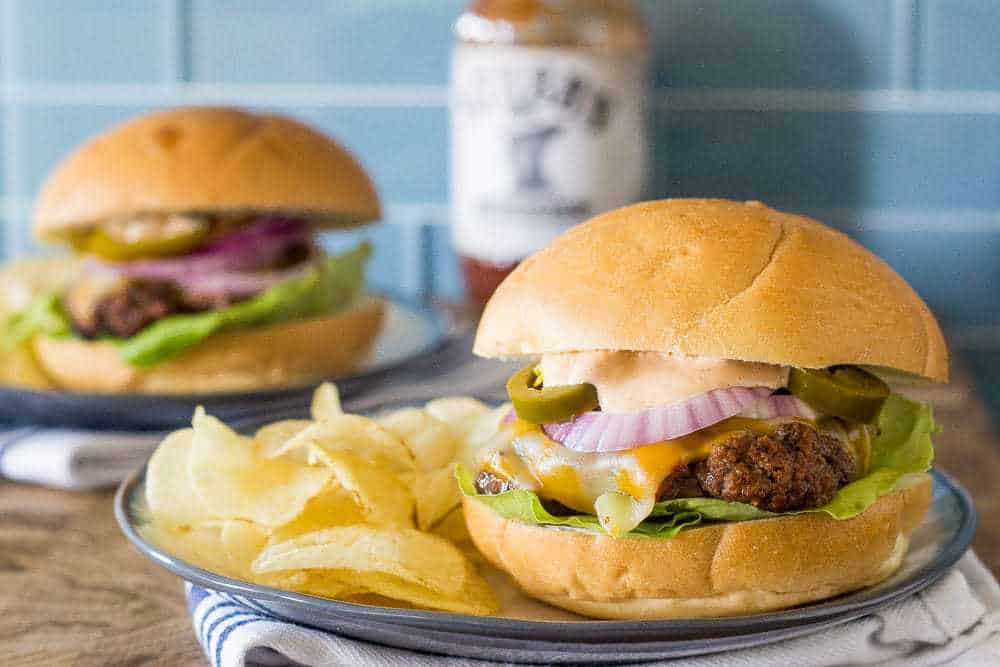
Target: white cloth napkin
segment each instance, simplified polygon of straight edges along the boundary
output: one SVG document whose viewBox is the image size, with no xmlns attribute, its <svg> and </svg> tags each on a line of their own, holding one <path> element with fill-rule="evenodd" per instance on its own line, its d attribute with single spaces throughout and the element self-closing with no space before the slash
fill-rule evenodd
<svg viewBox="0 0 1000 667">
<path fill-rule="evenodd" d="M 163 433 L 123 432 L 110 432 L 26 427 L 0 431 L 0 477 L 16 481 L 30 482 L 51 487 L 73 490 L 87 490 L 116 484 L 145 461 L 163 438 Z"/>
<path fill-rule="evenodd" d="M 950 573 L 923 591 L 867 617 L 802 637 L 756 648 L 644 664 L 677 667 L 783 667 L 789 665 L 861 665 L 914 666 L 947 665 L 970 667 L 1000 665 L 1000 585 L 971 550 Z M 355 640 L 281 621 L 251 606 L 253 602 L 189 586 L 188 597 L 194 628 L 207 657 L 214 667 L 273 666 L 284 665 L 375 667 L 385 665 L 407 665 L 419 667 L 485 667 L 497 663 L 416 653 Z"/>
</svg>

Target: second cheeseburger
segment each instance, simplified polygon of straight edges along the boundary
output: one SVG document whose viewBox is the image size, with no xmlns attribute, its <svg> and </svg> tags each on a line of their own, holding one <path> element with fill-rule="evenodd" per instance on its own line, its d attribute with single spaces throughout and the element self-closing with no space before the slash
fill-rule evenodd
<svg viewBox="0 0 1000 667">
<path fill-rule="evenodd" d="M 57 387 L 78 391 L 115 392 L 219 392 L 301 384 L 347 372 L 363 361 L 381 325 L 383 303 L 364 291 L 364 266 L 369 252 L 367 244 L 337 255 L 326 254 L 314 236 L 318 230 L 360 225 L 380 217 L 380 203 L 372 183 L 356 160 L 332 139 L 290 118 L 225 108 L 191 107 L 149 114 L 117 126 L 83 144 L 58 165 L 41 189 L 34 211 L 34 232 L 43 240 L 70 244 L 80 257 L 74 277 L 65 288 L 43 296 L 6 323 L 5 342 L 30 346 L 42 370 Z"/>
<path fill-rule="evenodd" d="M 911 534 L 929 508 L 933 422 L 930 407 L 892 392 L 883 379 L 904 376 L 940 381 L 947 379 L 948 354 L 937 321 L 917 294 L 881 260 L 846 236 L 806 217 L 782 213 L 755 202 L 682 199 L 643 203 L 607 213 L 569 231 L 523 263 L 499 288 L 485 310 L 474 345 L 477 355 L 532 360 L 507 383 L 515 413 L 495 439 L 477 454 L 473 469 L 459 468 L 468 529 L 478 548 L 532 596 L 588 616 L 622 619 L 720 616 L 768 611 L 831 597 L 883 580 L 900 566 Z"/>
</svg>

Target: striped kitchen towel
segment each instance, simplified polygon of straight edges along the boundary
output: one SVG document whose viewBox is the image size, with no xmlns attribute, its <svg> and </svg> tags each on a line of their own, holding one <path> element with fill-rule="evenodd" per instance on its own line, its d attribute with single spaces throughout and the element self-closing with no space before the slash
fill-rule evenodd
<svg viewBox="0 0 1000 667">
<path fill-rule="evenodd" d="M 761 667 L 793 665 L 871 665 L 912 666 L 949 665 L 957 667 L 1000 665 L 1000 585 L 970 550 L 950 573 L 924 591 L 866 617 L 800 638 L 749 649 L 654 663 L 674 667 Z M 421 667 L 485 667 L 497 663 L 417 653 L 349 638 L 295 624 L 272 616 L 263 605 L 247 598 L 209 591 L 188 585 L 188 602 L 196 635 L 213 667 L 273 667 L 290 665 L 372 667 L 394 664 Z"/>
<path fill-rule="evenodd" d="M 86 490 L 110 486 L 118 483 L 131 472 L 143 464 L 163 437 L 162 433 L 140 432 L 112 432 L 31 427 L 0 429 L 0 478 L 71 490 Z"/>
</svg>

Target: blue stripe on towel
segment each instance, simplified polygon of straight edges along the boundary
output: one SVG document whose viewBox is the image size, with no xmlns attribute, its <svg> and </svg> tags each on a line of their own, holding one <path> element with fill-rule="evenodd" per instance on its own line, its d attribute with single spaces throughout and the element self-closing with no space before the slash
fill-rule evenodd
<svg viewBox="0 0 1000 667">
<path fill-rule="evenodd" d="M 248 619 L 251 620 L 266 620 L 263 616 L 258 613 L 247 610 L 242 610 L 229 613 L 219 618 L 209 629 L 204 639 L 204 645 L 211 653 L 213 644 L 212 636 L 215 630 L 221 626 L 220 633 L 216 645 L 217 653 L 224 637 L 228 636 L 227 627 L 222 625 L 227 621 L 231 621 L 230 625 L 240 620 Z"/>
<path fill-rule="evenodd" d="M 210 595 L 208 591 L 202 588 L 188 585 L 187 606 L 189 614 L 193 615 L 198 605 Z"/>
<path fill-rule="evenodd" d="M 221 666 L 221 658 L 225 643 L 230 633 L 242 626 L 252 623 L 263 621 L 268 619 L 257 614 L 255 617 L 245 619 L 235 622 L 227 627 L 219 636 L 214 654 L 214 665 L 217 667 Z"/>
<path fill-rule="evenodd" d="M 235 630 L 245 625 L 257 622 L 272 622 L 294 624 L 277 618 L 260 602 L 233 594 L 214 591 L 189 584 L 186 587 L 188 606 L 197 637 L 207 658 L 216 667 L 220 667 L 226 641 Z"/>
<path fill-rule="evenodd" d="M 242 606 L 232 602 L 219 602 L 214 604 L 208 609 L 204 613 L 199 624 L 198 631 L 199 638 L 206 638 L 206 633 L 205 626 L 210 616 L 215 612 L 221 609 L 230 609 L 241 610 Z"/>
</svg>

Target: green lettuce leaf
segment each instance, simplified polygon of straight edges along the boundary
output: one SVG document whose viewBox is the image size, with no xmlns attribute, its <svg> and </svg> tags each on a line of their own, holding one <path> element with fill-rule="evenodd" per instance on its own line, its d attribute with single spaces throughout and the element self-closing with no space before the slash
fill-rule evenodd
<svg viewBox="0 0 1000 667">
<path fill-rule="evenodd" d="M 153 367 L 195 346 L 214 333 L 275 323 L 334 312 L 347 306 L 362 290 L 364 282 L 364 265 L 371 252 L 370 244 L 364 243 L 352 250 L 327 257 L 323 263 L 309 269 L 299 277 L 282 282 L 257 296 L 225 308 L 191 314 L 174 315 L 160 320 L 127 339 L 109 338 L 104 339 L 117 346 L 123 359 L 136 367 Z M 70 332 L 69 322 L 57 294 L 49 294 L 36 300 L 24 310 L 10 318 L 5 325 L 0 341 L 19 344 L 36 335 L 65 336 Z"/>
<path fill-rule="evenodd" d="M 0 349 L 9 352 L 22 345 L 36 335 L 42 333 L 55 336 L 67 334 L 69 330 L 68 318 L 62 308 L 61 301 L 57 293 L 48 293 L 37 297 L 25 308 L 8 316 L 0 328 Z"/>
<path fill-rule="evenodd" d="M 933 459 L 933 447 L 930 435 L 938 431 L 929 405 L 912 401 L 894 393 L 885 402 L 877 419 L 879 434 L 873 439 L 869 472 L 863 477 L 841 488 L 829 503 L 824 506 L 787 514 L 823 512 L 838 520 L 849 519 L 863 512 L 880 497 L 893 491 L 904 476 L 929 470 Z M 629 533 L 630 536 L 667 538 L 704 521 L 743 521 L 779 516 L 751 505 L 710 498 L 689 498 L 665 501 L 655 504 L 648 518 Z M 545 510 L 536 493 L 525 490 L 514 490 L 495 495 L 478 494 L 471 473 L 460 464 L 456 469 L 456 477 L 463 493 L 485 504 L 504 517 L 534 525 L 559 525 L 597 532 L 604 532 L 597 518 L 591 515 L 555 516 Z"/>
<path fill-rule="evenodd" d="M 892 491 L 903 476 L 929 470 L 933 461 L 933 449 L 931 434 L 938 432 L 930 405 L 912 401 L 898 394 L 892 394 L 885 402 L 877 418 L 879 433 L 874 439 L 872 445 L 870 469 L 867 475 L 841 488 L 828 504 L 810 511 L 822 511 L 837 519 L 848 519 L 864 511 L 880 497 Z"/>
<path fill-rule="evenodd" d="M 772 513 L 749 504 L 730 502 L 715 498 L 683 498 L 659 502 L 655 504 L 650 515 L 652 517 L 668 516 L 681 512 L 695 512 L 702 520 L 723 521 L 738 521 L 758 519 L 774 515 Z"/>
<path fill-rule="evenodd" d="M 596 516 L 585 515 L 556 516 L 546 511 L 536 493 L 525 490 L 513 490 L 494 495 L 479 494 L 475 487 L 472 476 L 468 469 L 460 464 L 455 468 L 455 476 L 463 493 L 467 496 L 472 496 L 503 516 L 531 524 L 557 525 L 599 532 L 604 532 Z M 651 537 L 673 537 L 687 526 L 699 523 L 703 519 L 697 512 L 679 511 L 659 519 L 647 520 L 636 527 L 630 534 Z"/>
</svg>

